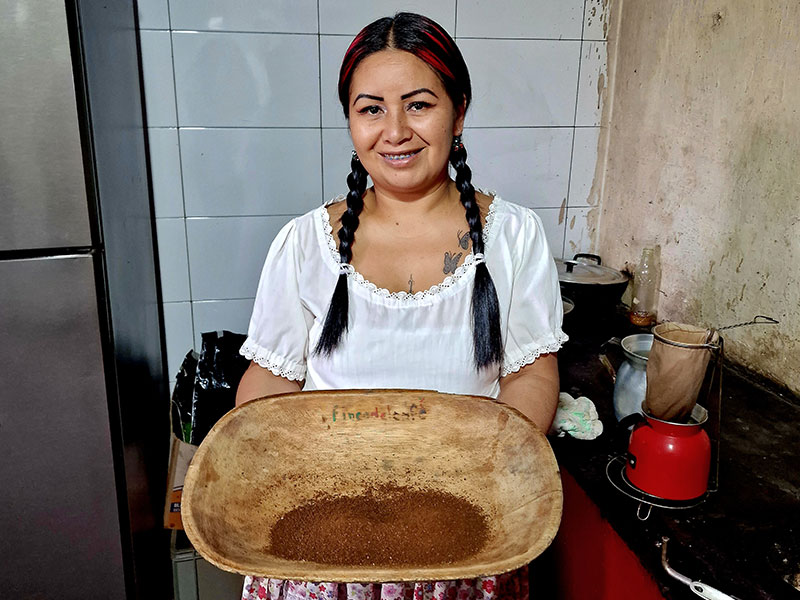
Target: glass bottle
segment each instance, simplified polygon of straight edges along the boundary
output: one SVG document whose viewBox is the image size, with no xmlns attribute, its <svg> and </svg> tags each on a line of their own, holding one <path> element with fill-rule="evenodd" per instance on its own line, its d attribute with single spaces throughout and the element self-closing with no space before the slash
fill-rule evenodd
<svg viewBox="0 0 800 600">
<path fill-rule="evenodd" d="M 660 245 L 654 245 L 643 249 L 640 262 L 634 274 L 631 302 L 629 313 L 630 322 L 634 325 L 641 327 L 648 327 L 654 325 L 657 320 L 657 312 L 660 290 L 661 269 L 660 264 Z"/>
</svg>

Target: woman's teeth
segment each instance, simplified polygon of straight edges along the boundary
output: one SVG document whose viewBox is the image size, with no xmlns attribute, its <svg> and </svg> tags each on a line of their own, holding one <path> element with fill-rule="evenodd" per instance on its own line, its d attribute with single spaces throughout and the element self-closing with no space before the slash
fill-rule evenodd
<svg viewBox="0 0 800 600">
<path fill-rule="evenodd" d="M 388 159 L 394 161 L 406 159 L 418 153 L 419 150 L 413 152 L 402 154 L 384 154 L 383 156 Z"/>
</svg>

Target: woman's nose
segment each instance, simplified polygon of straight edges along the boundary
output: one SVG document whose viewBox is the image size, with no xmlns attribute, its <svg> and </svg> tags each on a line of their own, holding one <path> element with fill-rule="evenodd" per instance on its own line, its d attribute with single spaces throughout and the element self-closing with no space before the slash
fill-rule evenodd
<svg viewBox="0 0 800 600">
<path fill-rule="evenodd" d="M 389 114 L 387 120 L 385 121 L 386 125 L 384 134 L 387 142 L 394 144 L 401 144 L 411 138 L 411 131 L 408 123 L 407 116 L 404 111 L 397 111 Z"/>
</svg>

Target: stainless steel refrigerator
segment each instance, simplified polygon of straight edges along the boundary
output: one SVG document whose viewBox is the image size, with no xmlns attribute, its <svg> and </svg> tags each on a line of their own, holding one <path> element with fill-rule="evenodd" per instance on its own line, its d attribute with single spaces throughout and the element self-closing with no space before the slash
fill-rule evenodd
<svg viewBox="0 0 800 600">
<path fill-rule="evenodd" d="M 135 3 L 64 0 L 0 0 L 0 599 L 171 598 L 168 539 L 161 525 L 168 447 L 168 397 L 162 357 L 163 341 L 142 100 Z"/>
</svg>

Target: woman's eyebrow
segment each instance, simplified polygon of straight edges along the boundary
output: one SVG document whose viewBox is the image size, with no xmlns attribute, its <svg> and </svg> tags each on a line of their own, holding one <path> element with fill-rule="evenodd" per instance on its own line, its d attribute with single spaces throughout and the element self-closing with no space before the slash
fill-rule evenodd
<svg viewBox="0 0 800 600">
<path fill-rule="evenodd" d="M 420 88 L 405 94 L 401 96 L 401 101 L 409 98 L 420 93 L 426 93 L 430 94 L 438 99 L 438 96 L 428 88 Z"/>
<path fill-rule="evenodd" d="M 377 101 L 384 101 L 384 98 L 382 97 L 377 96 L 363 93 L 357 95 L 353 101 L 354 105 L 359 99 L 364 98 L 371 99 Z"/>
<path fill-rule="evenodd" d="M 438 99 L 438 96 L 434 92 L 427 88 L 420 88 L 413 91 L 407 93 L 401 96 L 401 100 L 404 100 L 421 93 L 427 93 L 433 96 Z M 364 98 L 382 102 L 384 98 L 379 96 L 368 94 L 362 93 L 357 95 L 353 101 L 353 105 L 360 99 Z"/>
</svg>

